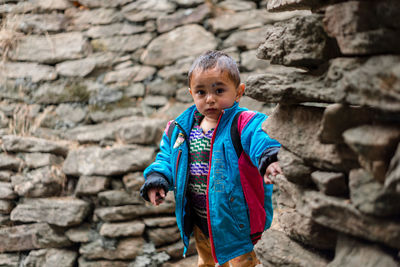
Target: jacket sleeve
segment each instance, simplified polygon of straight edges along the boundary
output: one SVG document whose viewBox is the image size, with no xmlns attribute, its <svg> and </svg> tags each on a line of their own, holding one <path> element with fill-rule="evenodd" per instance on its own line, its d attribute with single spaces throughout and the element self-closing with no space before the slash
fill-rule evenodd
<svg viewBox="0 0 400 267">
<path fill-rule="evenodd" d="M 141 188 L 140 191 L 141 196 L 146 200 L 149 201 L 147 194 L 148 190 L 155 187 L 161 187 L 167 192 L 170 188 L 172 184 L 172 172 L 171 157 L 172 153 L 170 144 L 171 142 L 167 135 L 168 129 L 171 123 L 169 122 L 163 134 L 162 139 L 160 143 L 160 150 L 157 154 L 155 161 L 145 169 L 144 174 L 145 182 Z"/>
<path fill-rule="evenodd" d="M 274 139 L 270 138 L 267 133 L 262 130 L 262 124 L 267 118 L 266 114 L 258 113 L 249 113 L 253 116 L 251 118 L 247 118 L 248 122 L 244 126 L 241 133 L 241 140 L 243 149 L 250 158 L 254 166 L 258 168 L 261 174 L 263 176 L 265 172 L 268 165 L 277 160 L 277 155 L 279 151 L 280 146 L 279 142 Z M 244 116 L 250 116 L 248 114 Z"/>
</svg>

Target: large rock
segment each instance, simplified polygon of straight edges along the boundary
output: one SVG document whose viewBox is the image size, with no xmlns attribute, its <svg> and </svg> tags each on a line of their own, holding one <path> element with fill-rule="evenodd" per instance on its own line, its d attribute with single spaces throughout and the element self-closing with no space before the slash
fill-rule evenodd
<svg viewBox="0 0 400 267">
<path fill-rule="evenodd" d="M 67 33 L 61 33 L 48 36 L 38 36 L 34 35 L 21 37 L 16 45 L 15 49 L 11 50 L 9 54 L 10 59 L 18 61 L 35 61 L 41 63 L 56 63 L 61 61 L 81 58 L 87 55 L 88 51 L 88 47 L 87 42 L 82 33 L 78 32 L 69 32 Z"/>
<path fill-rule="evenodd" d="M 151 242 L 157 247 L 167 244 L 169 244 L 178 241 L 180 238 L 180 232 L 177 226 L 172 226 L 174 227 L 163 228 L 159 228 L 147 230 L 147 234 Z"/>
<path fill-rule="evenodd" d="M 348 1 L 327 7 L 325 14 L 324 21 L 325 28 L 328 34 L 336 39 L 342 53 L 346 55 L 365 55 L 399 53 L 400 48 L 397 44 L 400 42 L 400 24 L 392 18 L 400 16 L 400 3 L 395 0 L 386 0 L 382 1 Z"/>
<path fill-rule="evenodd" d="M 177 60 L 189 56 L 197 55 L 206 50 L 217 48 L 217 42 L 214 36 L 209 32 L 207 32 L 202 26 L 191 24 L 177 28 L 154 39 L 147 47 L 147 48 L 141 57 L 141 61 L 145 64 L 157 66 L 169 65 L 175 62 Z M 185 36 L 185 38 L 181 38 L 181 36 Z"/>
<path fill-rule="evenodd" d="M 18 171 L 19 169 L 22 165 L 22 161 L 19 159 L 13 156 L 9 155 L 5 153 L 0 153 L 0 169 L 13 170 Z"/>
<path fill-rule="evenodd" d="M 15 221 L 30 222 L 43 222 L 59 226 L 66 227 L 79 224 L 84 220 L 89 211 L 89 203 L 76 198 L 42 198 L 40 199 L 25 199 L 14 208 L 11 214 L 11 220 Z"/>
<path fill-rule="evenodd" d="M 329 228 L 375 242 L 379 242 L 396 249 L 400 249 L 400 224 L 397 220 L 393 220 L 388 218 L 380 218 L 367 215 L 362 213 L 346 200 L 327 196 L 315 191 L 305 191 L 301 198 L 297 200 L 298 210 L 307 217 L 312 217 L 314 221 Z"/>
<path fill-rule="evenodd" d="M 157 28 L 158 32 L 163 33 L 185 24 L 195 23 L 199 23 L 203 21 L 206 17 L 210 15 L 210 8 L 208 4 L 204 4 L 192 9 L 185 9 L 181 10 L 169 15 L 160 16 L 157 20 Z"/>
<path fill-rule="evenodd" d="M 90 25 L 101 25 L 113 23 L 122 20 L 122 15 L 113 8 L 107 8 L 87 9 L 83 9 L 79 10 L 79 9 L 74 8 L 66 11 L 66 16 L 69 17 L 70 23 L 71 24 L 70 28 L 77 30 L 81 30 L 86 29 L 90 27 Z"/>
<path fill-rule="evenodd" d="M 357 266 L 370 267 L 380 266 L 391 267 L 396 267 L 400 266 L 399 263 L 391 254 L 387 253 L 385 249 L 376 244 L 369 244 L 357 239 L 344 235 L 340 235 L 336 245 L 335 256 L 334 260 L 327 265 L 329 267 Z"/>
<path fill-rule="evenodd" d="M 92 40 L 91 43 L 93 47 L 97 50 L 102 51 L 111 51 L 118 52 L 122 51 L 127 52 L 132 52 L 142 47 L 144 47 L 153 39 L 153 35 L 150 33 L 145 33 L 141 34 L 137 34 L 126 36 L 120 36 L 106 37 Z"/>
<path fill-rule="evenodd" d="M 87 175 L 98 175 L 109 176 L 123 174 L 131 171 L 142 170 L 148 165 L 153 158 L 155 149 L 151 147 L 125 146 L 106 148 L 102 148 L 91 146 L 86 148 L 82 148 L 70 151 L 63 165 L 63 170 L 65 174 L 74 176 Z"/>
<path fill-rule="evenodd" d="M 63 267 L 71 267 L 75 266 L 77 256 L 77 252 L 69 250 L 63 249 L 42 249 L 40 250 L 32 250 L 29 254 L 23 261 L 23 266 L 39 266 L 48 267 L 52 266 Z"/>
<path fill-rule="evenodd" d="M 125 261 L 109 260 L 88 260 L 83 257 L 79 257 L 78 262 L 79 266 L 82 267 L 129 267 L 129 261 Z"/>
<path fill-rule="evenodd" d="M 33 137 L 26 137 L 14 135 L 6 135 L 2 137 L 3 149 L 10 152 L 43 152 L 52 153 L 58 155 L 65 156 L 68 152 L 68 148 L 66 144 L 62 142 L 53 141 L 45 139 Z"/>
<path fill-rule="evenodd" d="M 65 18 L 64 14 L 60 13 L 44 14 L 31 14 L 27 14 L 19 15 L 14 14 L 6 17 L 6 22 L 5 22 L 9 29 L 13 29 L 24 32 L 28 34 L 35 33 L 41 34 L 51 32 L 59 32 L 65 30 L 65 22 L 66 18 Z"/>
<path fill-rule="evenodd" d="M 0 266 L 15 267 L 19 267 L 20 258 L 20 254 L 18 253 L 1 253 L 0 256 Z"/>
<path fill-rule="evenodd" d="M 139 22 L 152 19 L 157 19 L 157 18 L 166 14 L 171 13 L 175 10 L 176 5 L 174 3 L 167 0 L 139 0 L 127 5 L 122 8 L 122 12 L 125 18 L 130 21 L 135 22 Z"/>
<path fill-rule="evenodd" d="M 110 140 L 114 141 L 119 140 L 125 143 L 134 144 L 158 144 L 161 137 L 162 131 L 167 121 L 156 119 L 144 119 L 140 117 L 132 117 L 127 119 L 123 119 L 108 123 L 101 123 L 94 125 L 80 126 L 66 132 L 65 135 L 68 139 L 79 141 L 81 143 L 98 142 Z"/>
<path fill-rule="evenodd" d="M 321 144 L 316 133 L 320 126 L 323 112 L 323 108 L 304 106 L 297 106 L 279 105 L 263 124 L 263 130 L 271 137 L 278 141 L 288 150 L 297 155 L 301 155 L 302 159 L 306 161 L 313 166 L 318 168 L 335 171 L 339 171 L 348 170 L 358 165 L 356 158 L 349 149 L 344 150 L 334 145 L 329 145 Z"/>
<path fill-rule="evenodd" d="M 56 196 L 60 195 L 61 191 L 65 184 L 65 175 L 61 172 L 59 168 L 46 166 L 46 167 L 36 169 L 32 171 L 25 174 L 17 174 L 11 177 L 12 183 L 14 190 L 19 196 L 30 197 L 45 197 Z"/>
<path fill-rule="evenodd" d="M 279 163 L 283 173 L 287 179 L 291 182 L 302 185 L 307 185 L 311 184 L 311 178 L 310 176 L 313 170 L 312 167 L 306 165 L 302 158 L 292 153 L 283 147 L 281 147 L 278 156 Z"/>
<path fill-rule="evenodd" d="M 296 103 L 305 102 L 333 102 L 372 107 L 381 110 L 396 112 L 400 111 L 400 94 L 397 88 L 399 88 L 400 74 L 397 70 L 400 63 L 400 56 L 388 56 L 377 56 L 366 59 L 360 58 L 337 58 L 331 61 L 328 69 L 324 74 L 315 76 L 310 73 L 301 72 L 297 70 L 280 73 L 274 73 L 250 76 L 247 81 L 247 87 L 246 94 L 261 101 L 270 102 Z"/>
<path fill-rule="evenodd" d="M 100 234 L 103 236 L 112 237 L 118 237 L 125 236 L 123 237 L 134 236 L 140 236 L 144 233 L 145 225 L 143 222 L 139 221 L 130 221 L 132 222 L 110 223 L 105 223 L 101 226 L 100 230 Z"/>
<path fill-rule="evenodd" d="M 142 253 L 142 247 L 145 243 L 145 240 L 142 238 L 128 238 L 120 240 L 117 244 L 111 243 L 106 243 L 99 239 L 90 243 L 84 244 L 79 248 L 79 253 L 87 259 L 97 259 L 120 260 L 132 260 L 137 256 Z"/>
<path fill-rule="evenodd" d="M 43 81 L 55 80 L 57 78 L 57 74 L 55 71 L 54 67 L 49 66 L 36 63 L 26 63 L 10 62 L 6 62 L 3 69 L 5 77 L 14 79 L 21 78 L 31 79 L 35 83 Z"/>
<path fill-rule="evenodd" d="M 318 15 L 309 15 L 311 16 L 297 17 L 290 20 L 274 24 L 274 26 L 267 28 L 266 40 L 264 44 L 259 47 L 257 57 L 261 59 L 268 59 L 274 64 L 278 64 L 290 66 L 314 67 L 319 65 L 328 60 L 332 57 L 337 55 L 334 44 L 330 41 L 323 28 L 322 23 L 322 17 Z"/>
<path fill-rule="evenodd" d="M 146 30 L 145 26 L 138 25 L 134 25 L 127 23 L 112 23 L 114 24 L 102 25 L 98 25 L 90 27 L 86 33 L 87 36 L 93 38 L 93 39 L 98 38 L 102 38 L 109 37 L 117 35 L 131 35 L 139 33 L 145 32 Z"/>
<path fill-rule="evenodd" d="M 75 191 L 77 195 L 97 195 L 99 192 L 104 191 L 107 189 L 110 183 L 110 179 L 108 177 L 100 176 L 81 176 L 78 181 L 77 185 L 76 186 L 76 191 Z"/>
<path fill-rule="evenodd" d="M 137 205 L 129 205 L 114 207 L 109 207 L 99 208 L 95 209 L 94 213 L 102 220 L 107 222 L 111 222 L 134 219 L 143 216 L 152 215 L 169 214 L 173 214 L 175 207 L 175 203 L 167 202 L 169 203 L 164 203 L 159 206 Z"/>
<path fill-rule="evenodd" d="M 45 248 L 56 248 L 69 246 L 70 242 L 62 232 L 59 232 L 45 223 L 39 223 L 35 224 L 21 225 L 16 226 L 0 228 L 0 252 L 22 251 L 29 250 Z"/>
<path fill-rule="evenodd" d="M 325 4 L 325 1 L 317 0 L 269 0 L 267 4 L 267 10 L 273 12 L 277 12 L 293 10 L 304 9 L 310 9 L 313 7 L 317 7 L 320 5 Z"/>
<path fill-rule="evenodd" d="M 0 199 L 5 200 L 12 200 L 16 198 L 17 196 L 17 195 L 14 191 L 12 187 L 12 184 L 8 182 L 0 182 Z"/>
<path fill-rule="evenodd" d="M 276 230 L 271 229 L 263 233 L 261 240 L 256 245 L 254 250 L 255 250 L 257 257 L 261 262 L 262 266 L 273 267 L 279 266 L 292 267 L 315 267 L 319 266 L 322 267 L 327 265 L 328 261 L 319 255 L 311 251 L 306 249 L 298 243 L 292 240 L 283 233 Z"/>
<path fill-rule="evenodd" d="M 131 0 L 116 0 L 112 1 L 104 0 L 80 0 L 80 3 L 84 6 L 92 8 L 101 7 L 117 7 L 122 6 L 126 4 L 131 2 Z"/>
<path fill-rule="evenodd" d="M 98 199 L 100 204 L 106 206 L 118 206 L 134 204 L 141 204 L 143 203 L 143 199 L 140 195 L 139 191 L 128 193 L 127 191 L 123 190 L 112 190 L 108 191 L 105 191 L 98 194 Z"/>
<path fill-rule="evenodd" d="M 344 174 L 342 173 L 328 172 L 318 171 L 314 171 L 316 172 L 311 173 L 311 177 L 314 183 L 316 184 L 319 191 L 327 195 L 340 196 L 346 195 L 349 192 L 348 187 L 346 179 Z"/>
<path fill-rule="evenodd" d="M 251 49 L 255 49 L 257 48 L 265 41 L 265 37 L 267 32 L 270 27 L 273 27 L 270 25 L 266 25 L 268 26 L 258 28 L 254 28 L 246 30 L 238 31 L 234 31 L 229 37 L 224 40 L 223 45 L 224 48 L 235 46 L 240 48 L 244 48 L 248 50 Z"/>
<path fill-rule="evenodd" d="M 96 62 L 91 58 L 85 58 L 83 59 L 65 61 L 56 65 L 56 69 L 59 74 L 63 76 L 78 77 L 84 77 L 90 73 L 92 72 L 96 65 Z"/>
<path fill-rule="evenodd" d="M 355 169 L 350 172 L 349 177 L 350 197 L 353 205 L 362 212 L 368 214 L 375 216 L 396 216 L 400 215 L 400 193 L 393 192 L 385 189 L 381 183 L 375 180 L 373 176 L 370 173 L 363 169 Z"/>
<path fill-rule="evenodd" d="M 128 84 L 132 82 L 139 82 L 144 80 L 149 79 L 153 76 L 156 71 L 156 69 L 152 67 L 148 66 L 146 66 L 134 65 L 136 66 L 116 70 L 107 73 L 104 78 L 104 83 L 115 83 Z"/>
<path fill-rule="evenodd" d="M 47 166 L 57 165 L 62 163 L 64 159 L 63 157 L 57 156 L 53 154 L 47 153 L 34 152 L 30 153 L 21 153 L 20 155 L 23 160 L 24 161 L 26 166 L 32 169 L 34 169 Z"/>
</svg>

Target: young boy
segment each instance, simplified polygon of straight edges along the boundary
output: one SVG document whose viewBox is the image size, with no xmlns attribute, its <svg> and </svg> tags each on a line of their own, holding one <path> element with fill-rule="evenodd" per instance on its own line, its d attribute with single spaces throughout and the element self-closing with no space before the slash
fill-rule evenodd
<svg viewBox="0 0 400 267">
<path fill-rule="evenodd" d="M 263 231 L 270 227 L 273 213 L 272 206 L 272 184 L 268 177 L 282 172 L 276 160 L 280 144 L 268 136 L 261 128 L 261 124 L 267 118 L 263 114 L 249 111 L 238 106 L 238 102 L 245 90 L 245 85 L 241 83 L 237 65 L 231 57 L 219 51 L 208 51 L 195 60 L 189 72 L 189 91 L 193 98 L 195 105 L 186 110 L 174 121 L 169 123 L 164 133 L 156 159 L 144 172 L 146 181 L 141 190 L 142 197 L 155 205 L 162 203 L 168 190 L 174 190 L 175 195 L 177 223 L 185 246 L 184 255 L 188 247 L 190 234 L 194 233 L 199 258 L 197 266 L 214 266 L 216 262 L 223 266 L 255 266 L 258 262 L 253 251 L 253 246 L 260 237 Z"/>
</svg>

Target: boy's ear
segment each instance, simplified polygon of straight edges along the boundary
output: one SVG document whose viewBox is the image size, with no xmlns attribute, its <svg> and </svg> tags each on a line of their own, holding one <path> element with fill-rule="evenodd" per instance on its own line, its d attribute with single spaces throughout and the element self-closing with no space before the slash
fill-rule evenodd
<svg viewBox="0 0 400 267">
<path fill-rule="evenodd" d="M 245 84 L 243 83 L 241 83 L 238 87 L 237 91 L 236 102 L 239 102 L 240 99 L 243 95 L 245 91 Z"/>
</svg>

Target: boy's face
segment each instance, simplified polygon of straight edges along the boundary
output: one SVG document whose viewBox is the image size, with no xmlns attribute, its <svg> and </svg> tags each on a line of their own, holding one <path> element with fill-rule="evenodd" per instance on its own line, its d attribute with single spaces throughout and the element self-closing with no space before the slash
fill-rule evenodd
<svg viewBox="0 0 400 267">
<path fill-rule="evenodd" d="M 207 118 L 207 119 L 218 120 L 220 115 L 224 109 L 232 107 L 235 101 L 239 101 L 240 97 L 243 95 L 245 87 L 244 84 L 240 84 L 237 88 L 234 82 L 230 79 L 227 71 L 222 71 L 216 67 L 216 68 L 205 70 L 204 71 L 198 70 L 193 71 L 189 90 L 193 98 L 195 104 L 199 112 Z"/>
</svg>

